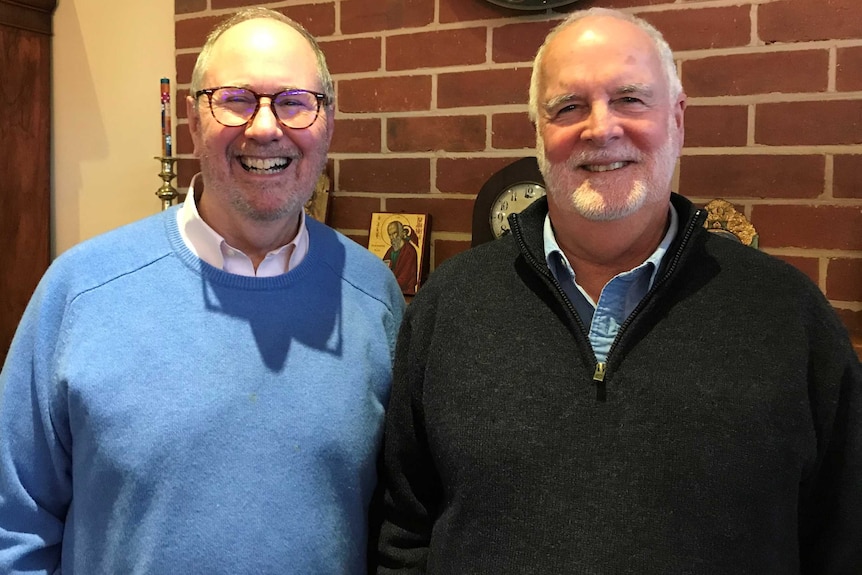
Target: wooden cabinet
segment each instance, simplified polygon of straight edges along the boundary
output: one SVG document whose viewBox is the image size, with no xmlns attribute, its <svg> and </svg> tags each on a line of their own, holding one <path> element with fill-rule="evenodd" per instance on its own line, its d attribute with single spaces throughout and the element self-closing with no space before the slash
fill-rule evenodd
<svg viewBox="0 0 862 575">
<path fill-rule="evenodd" d="M 13 335 L 27 302 L 50 261 L 50 194 L 51 26 L 56 0 L 0 0 L 0 365 L 5 358 Z"/>
</svg>

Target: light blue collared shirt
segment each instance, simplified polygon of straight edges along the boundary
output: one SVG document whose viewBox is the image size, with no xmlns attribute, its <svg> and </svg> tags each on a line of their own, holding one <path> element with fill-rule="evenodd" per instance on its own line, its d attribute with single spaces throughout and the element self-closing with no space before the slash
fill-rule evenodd
<svg viewBox="0 0 862 575">
<path fill-rule="evenodd" d="M 671 204 L 669 208 L 670 222 L 664 237 L 657 248 L 648 259 L 632 270 L 618 274 L 604 285 L 597 304 L 578 283 L 571 265 L 557 243 L 549 217 L 546 216 L 544 224 L 544 247 L 547 264 L 575 308 L 582 321 L 589 329 L 588 337 L 598 362 L 604 363 L 613 342 L 621 326 L 651 288 L 662 260 L 677 233 L 678 227 L 678 214 Z"/>
</svg>

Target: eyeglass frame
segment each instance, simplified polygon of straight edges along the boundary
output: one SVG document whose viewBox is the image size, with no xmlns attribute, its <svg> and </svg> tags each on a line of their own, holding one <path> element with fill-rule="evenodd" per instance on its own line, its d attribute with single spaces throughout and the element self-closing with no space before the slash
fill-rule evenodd
<svg viewBox="0 0 862 575">
<path fill-rule="evenodd" d="M 221 125 L 228 127 L 242 127 L 247 125 L 255 118 L 261 107 L 261 98 L 265 97 L 270 99 L 270 110 L 273 115 L 281 125 L 289 129 L 296 130 L 306 129 L 313 125 L 319 116 L 322 104 L 326 106 L 331 105 L 331 98 L 323 93 L 297 88 L 291 88 L 270 94 L 258 93 L 251 89 L 239 86 L 219 86 L 217 87 L 199 90 L 194 93 L 196 103 L 201 96 L 206 94 L 208 98 L 208 106 L 214 119 Z M 243 90 L 252 94 L 256 100 L 256 105 L 253 111 L 247 120 L 241 124 L 233 125 L 225 124 L 216 117 L 212 104 L 212 97 L 214 92 L 223 89 L 230 89 Z M 314 117 L 309 124 L 301 128 L 289 126 L 285 121 L 280 118 L 276 110 L 272 105 L 276 97 L 285 93 L 296 93 L 303 92 L 311 94 L 315 97 L 317 104 L 317 108 L 315 112 Z"/>
</svg>

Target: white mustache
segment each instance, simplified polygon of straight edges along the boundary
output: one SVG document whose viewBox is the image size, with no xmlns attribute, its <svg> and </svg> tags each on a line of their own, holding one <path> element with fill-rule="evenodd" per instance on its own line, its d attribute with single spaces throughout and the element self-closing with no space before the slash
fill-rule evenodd
<svg viewBox="0 0 862 575">
<path fill-rule="evenodd" d="M 637 163 L 643 160 L 641 153 L 635 150 L 627 149 L 612 151 L 583 151 L 569 157 L 565 164 L 568 169 L 575 169 L 583 165 L 608 164 L 621 161 L 626 162 L 633 162 Z"/>
</svg>

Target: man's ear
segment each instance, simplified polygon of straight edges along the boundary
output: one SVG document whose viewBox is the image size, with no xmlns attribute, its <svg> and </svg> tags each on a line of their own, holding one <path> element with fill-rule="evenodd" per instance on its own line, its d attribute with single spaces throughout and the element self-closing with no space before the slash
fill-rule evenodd
<svg viewBox="0 0 862 575">
<path fill-rule="evenodd" d="M 199 108 L 195 99 L 188 95 L 186 98 L 188 126 L 194 146 L 193 152 L 195 157 L 199 157 L 199 151 L 200 147 L 199 143 L 201 138 L 201 122 L 199 114 Z"/>
<path fill-rule="evenodd" d="M 334 103 L 331 107 L 326 109 L 326 126 L 327 148 L 328 149 L 331 143 L 334 130 Z"/>
<path fill-rule="evenodd" d="M 684 114 L 687 104 L 687 98 L 685 93 L 680 93 L 673 111 L 674 124 L 676 128 L 678 140 L 677 150 L 678 156 L 680 153 L 684 143 Z"/>
</svg>

